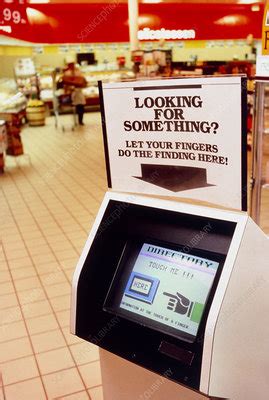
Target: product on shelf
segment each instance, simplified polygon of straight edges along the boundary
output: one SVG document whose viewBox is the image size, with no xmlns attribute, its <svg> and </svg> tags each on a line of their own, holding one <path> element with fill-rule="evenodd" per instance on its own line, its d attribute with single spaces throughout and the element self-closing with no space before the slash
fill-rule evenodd
<svg viewBox="0 0 269 400">
<path fill-rule="evenodd" d="M 48 103 L 52 103 L 53 99 L 53 94 L 54 74 L 57 79 L 55 80 L 58 80 L 59 74 L 56 73 L 54 68 L 46 66 L 39 66 L 38 70 L 40 86 L 40 99 L 45 102 Z"/>
<path fill-rule="evenodd" d="M 52 76 L 47 76 L 47 75 L 45 76 L 40 76 L 40 86 L 41 90 L 50 89 L 52 88 L 53 82 Z"/>
<path fill-rule="evenodd" d="M 4 120 L 7 127 L 8 147 L 6 153 L 10 155 L 19 155 L 23 153 L 20 137 L 19 137 L 20 128 L 25 117 L 25 111 L 27 100 L 23 94 L 17 91 L 16 86 L 14 80 L 2 79 L 0 81 L 0 119 Z"/>
<path fill-rule="evenodd" d="M 25 108 L 26 104 L 26 98 L 21 94 L 23 93 L 17 93 L 13 95 L 9 95 L 0 93 L 0 112 L 6 113 L 17 112 Z"/>
<path fill-rule="evenodd" d="M 0 119 L 3 120 L 6 127 L 6 133 L 7 137 L 6 144 L 4 144 L 5 150 L 7 155 L 17 156 L 23 154 L 23 148 L 20 135 L 20 128 L 25 117 L 25 112 L 27 100 L 23 94 L 17 91 L 16 85 L 14 80 L 0 79 Z M 1 153 L 1 149 L 3 149 L 3 140 L 1 140 L 1 132 L 0 134 L 0 155 Z M 1 169 L 1 164 L 3 160 L 0 160 L 0 171 Z M 2 126 L 0 123 L 0 129 Z"/>
<path fill-rule="evenodd" d="M 126 57 L 124 56 L 118 56 L 117 59 L 117 63 L 119 68 L 124 68 L 126 63 Z"/>
<path fill-rule="evenodd" d="M 26 95 L 28 97 L 33 97 L 31 96 L 39 97 L 39 93 L 40 91 L 38 74 L 37 74 L 35 66 L 31 58 L 22 58 L 17 60 L 16 61 L 14 67 L 14 71 L 16 83 L 19 91 Z"/>
<path fill-rule="evenodd" d="M 26 104 L 27 100 L 23 94 L 17 91 L 16 84 L 14 80 L 12 79 L 7 79 L 4 78 L 0 79 L 0 113 L 16 113 L 20 111 L 26 107 Z"/>
<path fill-rule="evenodd" d="M 41 89 L 40 95 L 40 99 L 45 102 L 51 102 L 53 99 L 53 90 L 51 89 L 43 89 L 42 91 Z"/>
<path fill-rule="evenodd" d="M 32 59 L 30 58 L 23 58 L 16 60 L 16 61 L 14 65 L 14 70 L 15 74 L 17 77 L 29 75 L 35 75 L 36 71 L 34 63 Z"/>
</svg>

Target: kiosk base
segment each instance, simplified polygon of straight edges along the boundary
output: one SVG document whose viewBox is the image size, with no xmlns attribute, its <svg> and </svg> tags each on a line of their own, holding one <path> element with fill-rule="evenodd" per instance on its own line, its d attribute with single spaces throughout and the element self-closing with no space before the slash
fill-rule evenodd
<svg viewBox="0 0 269 400">
<path fill-rule="evenodd" d="M 164 201 L 155 199 L 135 197 L 135 201 L 131 201 L 123 194 L 108 193 L 104 200 L 75 272 L 73 280 L 71 329 L 74 334 L 100 346 L 100 356 L 104 394 L 104 400 L 196 400 L 215 399 L 244 400 L 267 400 L 269 391 L 268 370 L 269 326 L 269 305 L 268 301 L 269 285 L 269 240 L 257 225 L 245 214 Z M 142 255 L 141 250 L 145 244 L 149 240 L 147 251 L 156 253 L 156 240 L 166 243 L 183 245 L 191 263 L 199 251 L 207 252 L 209 258 L 203 260 L 214 262 L 213 254 L 226 257 L 210 308 L 202 339 L 203 349 L 201 368 L 192 365 L 194 374 L 198 374 L 198 385 L 189 385 L 190 388 L 199 388 L 200 393 L 187 388 L 188 376 L 184 374 L 184 359 L 179 359 L 178 364 L 168 358 L 167 362 L 160 350 L 167 339 L 160 339 L 158 330 L 134 319 L 127 320 L 112 304 L 113 318 L 105 309 L 109 304 L 111 293 L 116 293 L 113 283 L 117 265 L 121 268 L 123 261 L 127 270 L 121 286 L 117 280 L 120 294 L 126 286 L 126 278 L 130 279 L 130 267 L 134 269 L 134 261 Z M 146 276 L 137 270 L 136 286 L 131 287 L 134 293 Z M 146 280 L 154 285 L 154 278 L 160 280 L 151 270 Z M 171 380 L 178 367 L 182 378 Z M 163 245 L 160 249 L 169 255 L 171 251 Z M 120 319 L 116 325 L 111 323 L 116 316 Z M 181 292 L 173 289 L 175 294 L 179 297 Z M 180 288 L 186 288 L 180 279 Z M 210 228 L 205 234 L 204 226 Z M 196 247 L 192 248 L 194 237 Z M 132 236 L 128 233 L 132 226 Z M 122 250 L 125 243 L 126 254 Z M 177 352 L 180 347 L 172 347 Z M 167 295 L 164 287 L 162 294 Z M 130 248 L 131 239 L 134 245 Z"/>
<path fill-rule="evenodd" d="M 102 376 L 104 400 L 148 400 L 152 398 L 155 400 L 173 399 L 182 400 L 205 400 L 209 398 L 199 393 L 192 391 L 165 378 L 142 368 L 108 352 L 100 348 L 100 356 Z"/>
</svg>

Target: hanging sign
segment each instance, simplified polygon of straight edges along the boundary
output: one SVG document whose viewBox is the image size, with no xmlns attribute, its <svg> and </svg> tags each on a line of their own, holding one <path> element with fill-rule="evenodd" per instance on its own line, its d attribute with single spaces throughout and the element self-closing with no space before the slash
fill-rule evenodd
<svg viewBox="0 0 269 400">
<path fill-rule="evenodd" d="M 264 12 L 263 22 L 262 31 L 262 54 L 265 55 L 269 55 L 269 3 L 267 0 L 266 2 Z"/>
<path fill-rule="evenodd" d="M 236 209 L 246 210 L 247 204 L 246 176 L 247 172 L 246 153 L 246 79 L 240 75 L 231 77 L 211 77 L 157 80 L 99 84 L 102 112 L 103 128 L 107 168 L 108 186 L 119 191 L 151 194 L 200 200 Z"/>
<path fill-rule="evenodd" d="M 28 24 L 28 19 L 26 11 L 26 2 L 23 0 L 19 0 L 15 1 L 9 0 L 10 1 L 5 0 L 7 1 L 2 1 L 0 7 L 0 26 L 9 26 L 11 27 L 22 26 L 22 27 Z"/>
<path fill-rule="evenodd" d="M 256 76 L 259 77 L 269 77 L 269 59 L 268 55 L 257 55 L 256 62 Z"/>
</svg>

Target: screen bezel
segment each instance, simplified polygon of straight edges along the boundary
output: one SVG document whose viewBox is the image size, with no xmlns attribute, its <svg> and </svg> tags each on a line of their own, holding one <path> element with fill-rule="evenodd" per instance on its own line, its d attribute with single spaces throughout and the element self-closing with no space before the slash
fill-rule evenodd
<svg viewBox="0 0 269 400">
<path fill-rule="evenodd" d="M 201 336 L 201 332 L 203 332 L 208 314 L 218 283 L 226 256 L 206 250 L 191 248 L 188 253 L 183 250 L 186 246 L 169 242 L 160 241 L 150 238 L 142 238 L 132 238 L 126 241 L 123 250 L 110 286 L 103 304 L 103 310 L 117 316 L 132 322 L 161 333 L 189 343 L 194 343 L 200 340 Z M 146 317 L 119 307 L 127 284 L 129 276 L 133 270 L 136 261 L 144 243 L 146 243 L 166 248 L 172 250 L 182 252 L 186 254 L 208 259 L 219 263 L 211 288 L 208 293 L 203 313 L 195 336 L 181 330 Z"/>
<path fill-rule="evenodd" d="M 136 241 L 140 238 L 143 242 L 157 240 L 156 244 L 167 243 L 168 246 L 180 244 L 190 248 L 193 247 L 209 251 L 203 254 L 221 253 L 225 262 L 218 284 L 211 290 L 207 309 L 210 313 L 213 306 L 223 298 L 222 288 L 227 286 L 225 280 L 222 283 L 222 277 L 227 262 L 227 271 L 230 267 L 230 260 L 226 258 L 234 241 L 234 237 L 238 222 L 237 220 L 223 219 L 214 212 L 204 215 L 203 211 L 196 214 L 173 210 L 169 208 L 161 208 L 152 206 L 151 198 L 147 204 L 139 204 L 110 198 L 103 215 L 99 222 L 98 228 L 83 264 L 78 280 L 76 304 L 77 309 L 76 318 L 76 335 L 126 360 L 155 373 L 165 376 L 167 369 L 171 370 L 170 380 L 184 385 L 195 390 L 199 390 L 201 379 L 204 344 L 209 336 L 206 327 L 207 316 L 206 312 L 195 343 L 189 343 L 127 319 L 103 310 L 103 305 L 127 241 Z M 182 351 L 193 354 L 191 365 L 186 365 L 182 359 L 169 352 L 164 352 L 163 343 L 167 343 L 175 346 Z"/>
</svg>

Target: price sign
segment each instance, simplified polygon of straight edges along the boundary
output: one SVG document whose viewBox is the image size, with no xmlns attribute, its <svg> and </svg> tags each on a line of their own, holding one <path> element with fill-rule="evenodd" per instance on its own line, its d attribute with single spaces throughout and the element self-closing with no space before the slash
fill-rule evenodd
<svg viewBox="0 0 269 400">
<path fill-rule="evenodd" d="M 18 0 L 20 1 L 15 1 L 11 2 L 9 1 L 3 2 L 0 6 L 0 25 L 7 25 L 14 26 L 27 23 L 26 7 L 25 2 L 24 0 Z"/>
</svg>

